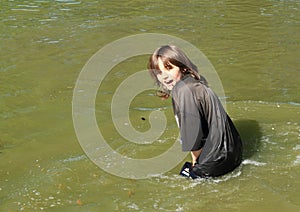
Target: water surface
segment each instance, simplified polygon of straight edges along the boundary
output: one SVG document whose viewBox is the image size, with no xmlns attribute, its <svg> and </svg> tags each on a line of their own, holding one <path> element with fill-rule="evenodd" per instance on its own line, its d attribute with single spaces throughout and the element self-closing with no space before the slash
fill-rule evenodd
<svg viewBox="0 0 300 212">
<path fill-rule="evenodd" d="M 259 1 L 172 1 L 167 4 L 160 1 L 151 2 L 134 0 L 123 2 L 111 1 L 41 0 L 33 1 L 3 0 L 1 4 L 1 18 L 0 124 L 0 211 L 75 211 L 154 211 L 209 211 L 300 211 L 299 183 L 300 149 L 300 106 L 299 85 L 300 81 L 299 46 L 299 2 L 290 0 L 278 1 L 273 0 Z M 162 175 L 142 180 L 124 179 L 109 174 L 99 168 L 88 159 L 81 148 L 75 134 L 72 121 L 72 96 L 76 80 L 83 66 L 92 55 L 105 45 L 123 37 L 140 33 L 163 33 L 178 37 L 192 43 L 206 55 L 214 66 L 222 82 L 226 94 L 227 110 L 243 137 L 245 150 L 243 164 L 232 173 L 216 179 L 191 181 L 178 176 L 178 172 L 184 161 L 172 170 Z M 137 145 L 127 141 L 116 132 L 110 116 L 110 104 L 114 90 L 128 75 L 146 68 L 147 56 L 141 56 L 129 60 L 115 67 L 105 79 L 99 89 L 95 108 L 99 127 L 112 147 L 125 156 L 140 158 L 151 157 L 165 151 L 177 139 L 178 131 L 172 112 L 170 100 L 162 101 L 151 95 L 152 91 L 141 93 L 131 104 L 130 117 L 134 127 L 143 132 L 149 128 L 148 116 L 150 112 L 158 108 L 166 114 L 168 121 L 166 132 L 159 140 L 150 145 Z"/>
</svg>

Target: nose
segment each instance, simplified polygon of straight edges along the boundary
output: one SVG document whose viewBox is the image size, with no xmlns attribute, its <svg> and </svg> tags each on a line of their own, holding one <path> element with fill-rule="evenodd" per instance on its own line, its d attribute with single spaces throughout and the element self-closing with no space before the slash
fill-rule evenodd
<svg viewBox="0 0 300 212">
<path fill-rule="evenodd" d="M 167 79 L 169 75 L 167 75 L 169 74 L 164 71 L 161 71 L 161 76 L 163 79 Z"/>
</svg>

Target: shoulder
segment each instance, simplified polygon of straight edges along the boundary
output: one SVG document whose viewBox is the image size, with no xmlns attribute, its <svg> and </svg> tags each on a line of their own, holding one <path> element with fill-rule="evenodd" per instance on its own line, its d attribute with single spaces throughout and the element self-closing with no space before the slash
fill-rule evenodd
<svg viewBox="0 0 300 212">
<path fill-rule="evenodd" d="M 203 93 L 206 93 L 206 85 L 205 85 L 200 81 L 190 76 L 185 77 L 177 82 L 172 91 L 172 95 L 176 97 L 184 97 L 191 96 L 191 95 L 197 98 L 198 97 L 205 94 Z"/>
</svg>

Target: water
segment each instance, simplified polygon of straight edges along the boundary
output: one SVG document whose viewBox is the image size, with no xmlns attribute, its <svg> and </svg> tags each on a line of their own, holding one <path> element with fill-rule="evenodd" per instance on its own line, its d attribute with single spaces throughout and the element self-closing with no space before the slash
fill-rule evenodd
<svg viewBox="0 0 300 212">
<path fill-rule="evenodd" d="M 0 148 L 0 211 L 113 211 L 197 211 L 201 210 L 226 211 L 300 211 L 299 181 L 300 151 L 299 85 L 300 81 L 299 58 L 299 2 L 290 0 L 280 1 L 193 1 L 160 2 L 130 1 L 125 2 L 109 1 L 43 0 L 35 1 L 20 1 L 6 0 L 1 2 L 1 19 Z M 179 37 L 198 47 L 209 59 L 216 69 L 224 87 L 228 112 L 239 130 L 244 141 L 245 151 L 243 164 L 232 173 L 216 179 L 191 181 L 182 178 L 177 174 L 184 161 L 172 170 L 161 175 L 143 180 L 125 179 L 111 175 L 99 168 L 87 158 L 80 146 L 75 134 L 72 119 L 72 96 L 76 80 L 83 66 L 94 53 L 107 44 L 125 36 L 148 32 L 168 34 Z M 130 157 L 143 158 L 160 154 L 176 140 L 178 132 L 169 102 L 157 99 L 149 92 L 142 93 L 132 102 L 129 113 L 133 125 L 144 133 L 149 127 L 148 116 L 152 110 L 158 108 L 165 113 L 168 119 L 166 132 L 159 140 L 150 145 L 139 145 L 128 142 L 117 133 L 110 119 L 110 104 L 114 90 L 130 72 L 145 69 L 147 57 L 140 56 L 119 64 L 105 79 L 98 92 L 96 104 L 97 122 L 105 138 L 111 141 L 110 145 L 122 154 Z"/>
</svg>

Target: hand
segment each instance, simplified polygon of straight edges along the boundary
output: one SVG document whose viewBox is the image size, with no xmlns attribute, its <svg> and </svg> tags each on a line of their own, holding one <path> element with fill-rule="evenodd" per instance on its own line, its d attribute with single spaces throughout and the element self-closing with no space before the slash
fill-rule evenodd
<svg viewBox="0 0 300 212">
<path fill-rule="evenodd" d="M 201 153 L 202 149 L 194 151 L 191 151 L 192 163 L 191 162 L 193 168 L 197 163 L 197 160 Z"/>
<path fill-rule="evenodd" d="M 192 168 L 197 164 L 199 163 L 196 161 L 192 161 L 191 166 Z"/>
</svg>

